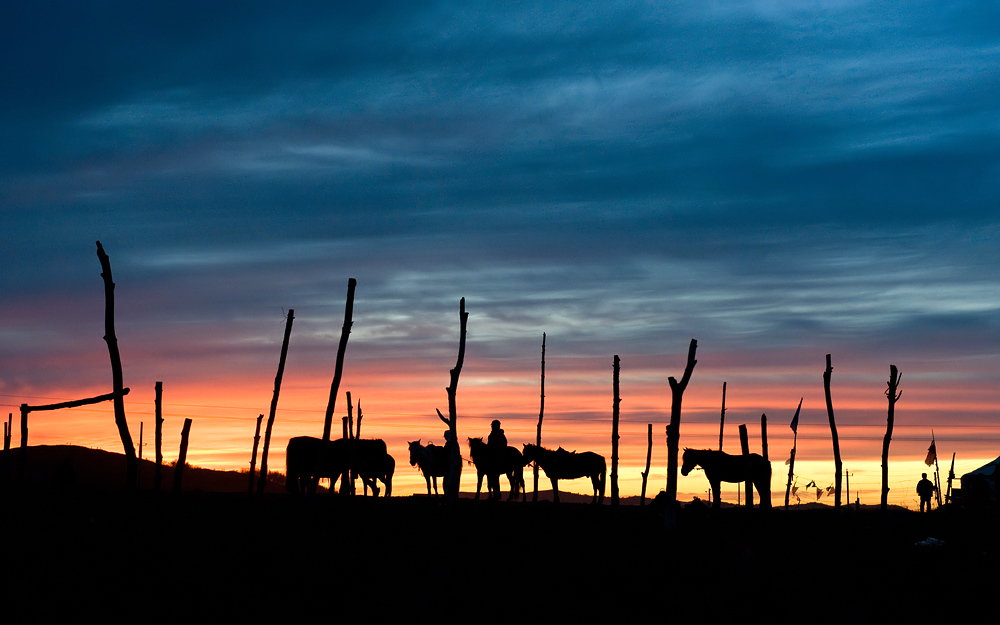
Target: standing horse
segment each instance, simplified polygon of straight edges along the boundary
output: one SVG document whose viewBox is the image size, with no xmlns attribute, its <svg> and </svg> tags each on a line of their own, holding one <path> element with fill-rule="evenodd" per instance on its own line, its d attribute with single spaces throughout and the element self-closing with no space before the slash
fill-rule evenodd
<svg viewBox="0 0 1000 625">
<path fill-rule="evenodd" d="M 731 455 L 720 451 L 710 450 L 684 449 L 681 474 L 686 477 L 696 465 L 701 466 L 710 483 L 713 497 L 712 507 L 717 510 L 720 506 L 720 482 L 746 482 L 748 477 L 746 461 L 742 455 Z M 749 454 L 750 478 L 760 497 L 760 507 L 765 510 L 771 507 L 770 496 L 771 464 L 758 454 Z"/>
<path fill-rule="evenodd" d="M 476 495 L 475 499 L 479 499 L 484 475 L 494 473 L 498 475 L 502 473 L 507 476 L 511 489 L 508 497 L 508 501 L 515 498 L 520 491 L 523 502 L 525 499 L 523 469 L 524 463 L 521 452 L 514 447 L 508 446 L 505 452 L 503 467 L 491 467 L 490 451 L 482 437 L 470 438 L 469 443 L 470 453 L 473 463 L 476 467 L 478 478 Z M 500 493 L 489 493 L 489 499 L 500 498 Z"/>
<path fill-rule="evenodd" d="M 408 442 L 411 466 L 417 466 L 425 478 L 429 497 L 431 493 L 431 484 L 433 479 L 434 495 L 438 494 L 437 480 L 438 476 L 446 480 L 449 467 L 449 457 L 445 447 L 435 445 L 431 443 L 425 446 L 420 444 L 420 439 L 416 441 Z"/>
<path fill-rule="evenodd" d="M 603 503 L 606 480 L 606 462 L 603 456 L 592 452 L 570 452 L 560 448 L 554 451 L 532 444 L 524 444 L 523 449 L 523 463 L 536 462 L 550 479 L 552 486 L 554 502 L 559 503 L 558 484 L 558 479 L 574 479 L 584 477 L 590 477 L 594 488 L 594 496 L 592 503 Z"/>
<path fill-rule="evenodd" d="M 392 482 L 392 477 L 394 473 L 395 462 L 392 456 L 388 454 L 385 443 L 380 439 L 353 439 L 351 447 L 351 460 L 350 465 L 352 474 L 357 474 L 362 480 L 366 494 L 369 487 L 371 488 L 375 497 L 379 496 L 379 489 L 376 480 L 381 481 L 386 488 L 385 497 L 391 496 Z"/>
<path fill-rule="evenodd" d="M 311 494 L 315 492 L 318 480 L 325 477 L 331 479 L 331 492 L 337 479 L 346 473 L 353 472 L 360 475 L 366 487 L 370 486 L 377 498 L 379 491 L 376 480 L 381 480 L 386 487 L 387 495 L 391 494 L 391 480 L 395 464 L 382 439 L 340 439 L 328 441 L 312 437 L 296 437 L 289 440 L 286 450 L 286 490 L 291 493 L 307 492 Z"/>
</svg>

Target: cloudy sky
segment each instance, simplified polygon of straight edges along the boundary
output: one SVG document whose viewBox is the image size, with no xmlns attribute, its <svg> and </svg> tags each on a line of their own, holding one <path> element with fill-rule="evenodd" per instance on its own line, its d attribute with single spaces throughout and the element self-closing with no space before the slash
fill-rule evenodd
<svg viewBox="0 0 1000 625">
<path fill-rule="evenodd" d="M 405 440 L 442 440 L 434 408 L 446 409 L 445 386 L 457 352 L 459 298 L 470 310 L 468 357 L 459 387 L 460 436 L 485 434 L 497 415 L 514 445 L 534 439 L 542 332 L 547 334 L 546 443 L 610 454 L 611 358 L 621 355 L 625 462 L 644 464 L 647 422 L 657 429 L 653 493 L 665 472 L 662 430 L 670 414 L 668 376 L 681 376 L 689 340 L 699 340 L 698 364 L 685 399 L 684 446 L 717 446 L 722 381 L 728 382 L 726 448 L 738 452 L 735 424 L 747 423 L 758 440 L 760 413 L 769 413 L 772 459 L 784 459 L 791 442 L 787 421 L 803 396 L 802 477 L 830 483 L 833 467 L 822 381 L 826 353 L 833 354 L 835 403 L 845 457 L 876 490 L 889 363 L 904 373 L 894 446 L 896 490 L 912 492 L 933 427 L 943 456 L 956 452 L 960 473 L 1000 454 L 1000 113 L 1000 6 L 981 2 L 699 2 L 413 2 L 321 3 L 173 2 L 159 8 L 112 2 L 8 2 L 0 11 L 0 208 L 3 212 L 0 396 L 4 411 L 110 391 L 97 239 L 108 249 L 117 285 L 117 319 L 133 433 L 151 423 L 153 382 L 162 379 L 171 451 L 184 415 L 194 418 L 190 456 L 204 466 L 246 467 L 256 415 L 268 411 L 286 309 L 296 312 L 275 437 L 279 448 L 289 436 L 321 433 L 349 277 L 359 280 L 343 387 L 362 399 L 367 434 L 386 438 L 405 483 L 420 481 L 405 461 Z M 32 416 L 32 442 L 66 442 L 121 450 L 109 406 Z"/>
</svg>

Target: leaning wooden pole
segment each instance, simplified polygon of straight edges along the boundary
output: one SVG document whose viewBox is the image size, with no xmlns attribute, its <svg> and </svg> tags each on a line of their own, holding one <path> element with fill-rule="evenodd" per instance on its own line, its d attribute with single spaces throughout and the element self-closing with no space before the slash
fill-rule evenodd
<svg viewBox="0 0 1000 625">
<path fill-rule="evenodd" d="M 283 339 L 270 407 L 268 419 L 266 426 L 261 459 L 260 473 L 257 486 L 257 494 L 260 495 L 264 493 L 266 486 L 268 470 L 267 464 L 271 435 L 276 413 L 281 384 L 286 360 L 291 329 L 294 318 L 294 309 L 289 309 L 287 314 Z"/>
<path fill-rule="evenodd" d="M 162 413 L 162 381 L 155 382 L 155 432 L 154 436 L 155 456 L 154 479 L 154 491 L 160 491 L 162 484 L 162 426 L 163 422 Z"/>
<path fill-rule="evenodd" d="M 180 444 L 178 460 L 174 468 L 174 485 L 173 483 L 174 492 L 180 492 L 181 488 L 183 469 L 186 463 L 186 456 L 188 447 L 190 430 L 192 422 L 192 418 L 186 418 L 183 425 Z"/>
<path fill-rule="evenodd" d="M 344 323 L 342 327 L 342 332 L 338 349 L 335 372 L 332 384 L 324 423 L 323 440 L 329 442 L 336 397 L 338 393 L 343 371 L 343 364 L 348 340 L 353 322 L 353 308 L 356 285 L 356 278 L 349 278 L 348 289 Z"/>
<path fill-rule="evenodd" d="M 831 383 L 832 373 L 831 354 L 826 354 L 826 368 L 824 374 L 824 380 L 825 396 L 831 430 L 835 468 L 835 509 L 839 510 L 841 503 L 842 473 L 843 469 L 840 453 L 839 442 L 835 420 L 831 394 Z"/>
<path fill-rule="evenodd" d="M 647 451 L 645 471 L 641 473 L 642 479 L 642 484 L 640 504 L 641 506 L 645 506 L 645 498 L 648 476 L 650 471 L 652 446 L 653 442 L 653 424 L 647 424 Z"/>
<path fill-rule="evenodd" d="M 114 293 L 115 285 L 113 281 L 110 261 L 101 243 L 97 241 L 97 253 L 102 269 L 102 275 L 105 286 L 105 334 L 104 338 L 108 347 L 112 371 L 113 392 L 116 394 L 113 400 L 116 423 L 124 450 L 126 461 L 126 489 L 133 489 L 137 482 L 138 464 L 134 445 L 129 431 L 125 412 L 123 395 L 123 369 L 114 324 Z"/>
<path fill-rule="evenodd" d="M 260 437 L 260 431 L 263 418 L 263 414 L 260 414 L 256 421 L 256 427 L 253 442 L 252 454 L 250 463 L 249 476 L 248 492 L 252 495 L 254 491 L 255 479 L 256 462 Z"/>
<path fill-rule="evenodd" d="M 612 448 L 611 469 L 611 505 L 616 507 L 619 503 L 618 474 L 619 423 L 620 409 L 620 359 L 618 355 L 614 355 L 613 366 L 613 411 L 611 444 Z"/>
<path fill-rule="evenodd" d="M 693 338 L 690 343 L 685 370 L 680 383 L 673 376 L 668 379 L 672 393 L 671 416 L 667 429 L 668 458 L 666 495 L 667 509 L 665 513 L 665 526 L 671 529 L 676 527 L 677 501 L 677 479 L 679 448 L 679 432 L 683 393 L 689 382 L 693 369 L 697 362 L 695 358 L 697 346 L 697 341 Z"/>
<path fill-rule="evenodd" d="M 894 412 L 895 404 L 901 396 L 901 391 L 897 391 L 901 378 L 896 365 L 890 365 L 890 375 L 885 393 L 888 400 L 887 428 L 883 441 L 881 461 L 881 470 L 882 482 L 880 508 L 882 512 L 887 512 L 889 487 L 888 482 L 888 460 L 889 450 L 894 424 Z"/>
<path fill-rule="evenodd" d="M 545 361 L 546 339 L 546 335 L 543 331 L 543 336 L 541 358 L 540 397 L 540 408 L 536 431 L 536 445 L 541 448 L 541 441 L 542 425 L 544 413 L 544 407 L 545 393 L 544 389 L 545 379 Z M 533 482 L 534 486 L 533 495 L 533 502 L 538 502 L 538 491 L 539 469 L 537 463 L 533 463 Z"/>
<path fill-rule="evenodd" d="M 726 408 L 725 404 L 726 400 L 726 390 L 727 384 L 724 380 L 722 392 L 722 402 L 720 419 L 719 440 L 719 451 L 723 451 L 723 444 L 724 424 Z"/>
<path fill-rule="evenodd" d="M 785 509 L 788 510 L 791 489 L 794 473 L 794 466 L 797 443 L 797 426 L 802 403 L 802 398 L 801 398 L 792 420 L 790 426 L 793 431 L 793 446 L 790 453 L 788 479 L 786 487 L 785 500 Z"/>
</svg>

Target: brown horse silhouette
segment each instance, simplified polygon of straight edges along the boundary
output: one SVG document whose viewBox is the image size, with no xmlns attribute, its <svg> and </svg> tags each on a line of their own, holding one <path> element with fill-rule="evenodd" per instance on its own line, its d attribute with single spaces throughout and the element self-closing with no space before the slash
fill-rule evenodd
<svg viewBox="0 0 1000 625">
<path fill-rule="evenodd" d="M 553 493 L 553 501 L 559 503 L 558 486 L 558 479 L 574 479 L 582 477 L 590 477 L 594 488 L 594 496 L 592 503 L 603 503 L 606 480 L 606 462 L 603 456 L 592 452 L 570 452 L 560 448 L 554 451 L 532 444 L 524 444 L 523 449 L 523 459 L 524 465 L 534 461 L 540 466 L 551 481 Z"/>
</svg>

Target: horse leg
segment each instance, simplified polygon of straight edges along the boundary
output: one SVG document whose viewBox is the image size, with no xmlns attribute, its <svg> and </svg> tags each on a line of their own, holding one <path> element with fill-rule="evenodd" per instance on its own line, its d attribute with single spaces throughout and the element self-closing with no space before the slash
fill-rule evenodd
<svg viewBox="0 0 1000 625">
<path fill-rule="evenodd" d="M 550 482 L 551 481 L 553 493 L 553 503 L 559 503 L 558 484 L 558 478 L 551 478 Z"/>
<path fill-rule="evenodd" d="M 479 500 L 481 492 L 481 488 L 484 476 L 482 471 L 477 471 L 477 489 L 475 497 L 475 500 Z M 490 486 L 488 481 L 488 488 Z"/>
<path fill-rule="evenodd" d="M 720 492 L 720 480 L 715 480 L 710 482 L 712 493 L 712 509 L 721 509 Z"/>
</svg>

